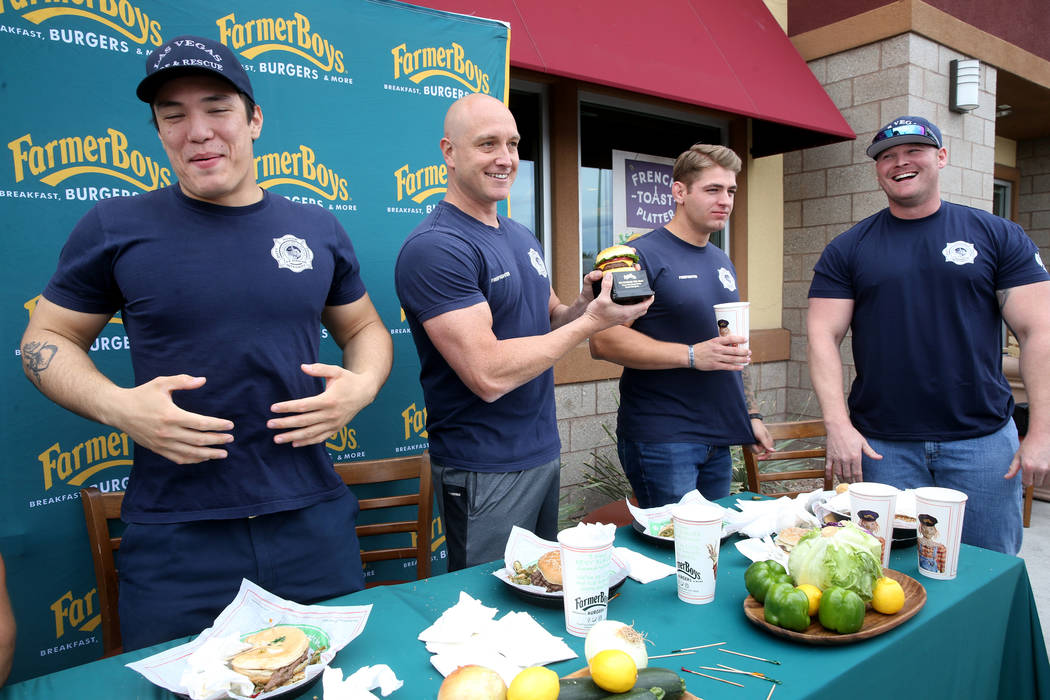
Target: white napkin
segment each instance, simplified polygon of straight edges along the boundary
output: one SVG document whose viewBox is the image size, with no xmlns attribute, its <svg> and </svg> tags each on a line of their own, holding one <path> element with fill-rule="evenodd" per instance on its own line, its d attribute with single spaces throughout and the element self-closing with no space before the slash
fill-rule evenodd
<svg viewBox="0 0 1050 700">
<path fill-rule="evenodd" d="M 788 565 L 789 554 L 774 544 L 771 536 L 767 535 L 761 538 L 751 538 L 738 541 L 734 543 L 739 552 L 753 562 L 763 561 L 772 559 L 783 565 L 786 569 Z"/>
<path fill-rule="evenodd" d="M 211 637 L 187 657 L 185 670 L 179 680 L 192 700 L 208 700 L 227 697 L 227 690 L 243 696 L 251 696 L 254 692 L 254 684 L 248 677 L 233 671 L 226 663 L 228 659 L 252 646 L 239 640 L 238 636 Z"/>
<path fill-rule="evenodd" d="M 419 640 L 425 642 L 463 642 L 467 640 L 485 624 L 492 620 L 497 612 L 497 608 L 490 608 L 485 606 L 479 601 L 464 592 L 460 592 L 459 600 L 455 605 L 444 611 L 437 621 L 418 635 Z"/>
<path fill-rule="evenodd" d="M 501 675 L 508 684 L 523 668 L 576 658 L 577 654 L 559 637 L 552 636 L 530 614 L 523 612 L 509 612 L 497 621 L 493 619 L 497 609 L 486 607 L 461 591 L 459 602 L 444 612 L 436 623 L 419 634 L 419 638 L 433 655 L 430 660 L 432 664 L 444 677 L 461 665 L 477 664 L 491 668 Z"/>
<path fill-rule="evenodd" d="M 379 665 L 363 667 L 344 680 L 342 670 L 338 668 L 326 667 L 323 672 L 322 679 L 323 696 L 328 700 L 379 700 L 371 691 L 378 688 L 383 698 L 402 687 L 403 683 L 386 664 Z"/>
<path fill-rule="evenodd" d="M 645 584 L 676 573 L 675 567 L 648 557 L 644 555 L 624 547 L 615 547 L 614 552 L 627 566 L 629 576 L 640 583 Z"/>
<path fill-rule="evenodd" d="M 806 508 L 812 496 L 809 492 L 793 498 L 784 497 L 774 500 L 753 501 L 738 499 L 736 503 L 740 513 L 729 509 L 725 513 L 724 530 L 727 534 L 740 532 L 752 538 L 760 538 L 788 527 L 820 527 L 818 519 Z"/>
</svg>

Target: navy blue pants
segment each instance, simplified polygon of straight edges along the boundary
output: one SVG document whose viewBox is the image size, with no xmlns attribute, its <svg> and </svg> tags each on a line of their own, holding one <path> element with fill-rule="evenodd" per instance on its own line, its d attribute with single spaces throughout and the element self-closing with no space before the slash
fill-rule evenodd
<svg viewBox="0 0 1050 700">
<path fill-rule="evenodd" d="M 310 507 L 249 518 L 164 524 L 129 524 L 123 536 L 117 562 L 119 573 L 119 608 L 123 649 L 128 651 L 198 633 L 211 625 L 217 615 L 233 600 L 244 577 L 282 598 L 306 604 L 363 589 L 364 579 L 355 527 L 358 506 L 356 497 L 347 489 L 345 495 Z"/>
</svg>

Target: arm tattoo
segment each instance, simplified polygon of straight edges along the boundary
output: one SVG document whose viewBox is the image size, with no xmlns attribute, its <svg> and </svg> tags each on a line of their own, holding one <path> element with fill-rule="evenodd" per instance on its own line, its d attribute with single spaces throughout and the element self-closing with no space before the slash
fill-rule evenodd
<svg viewBox="0 0 1050 700">
<path fill-rule="evenodd" d="M 21 350 L 24 363 L 28 370 L 32 372 L 33 376 L 38 386 L 41 384 L 42 379 L 41 375 L 49 366 L 53 358 L 58 351 L 58 347 L 52 344 L 47 344 L 40 341 L 31 341 L 25 343 Z"/>
<path fill-rule="evenodd" d="M 744 367 L 742 371 L 742 377 L 744 392 L 745 402 L 749 413 L 753 413 L 757 412 L 757 403 L 755 399 L 752 379 L 750 370 L 751 366 L 750 364 Z"/>
<path fill-rule="evenodd" d="M 998 300 L 1000 311 L 1001 312 L 1004 307 L 1011 292 L 1011 289 L 1000 289 L 996 291 L 996 296 Z"/>
</svg>

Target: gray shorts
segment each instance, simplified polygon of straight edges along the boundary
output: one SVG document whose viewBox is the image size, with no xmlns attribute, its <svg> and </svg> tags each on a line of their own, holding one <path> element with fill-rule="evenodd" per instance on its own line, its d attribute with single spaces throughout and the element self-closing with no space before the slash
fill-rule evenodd
<svg viewBox="0 0 1050 700">
<path fill-rule="evenodd" d="M 527 470 L 507 472 L 474 472 L 443 466 L 432 459 L 433 484 L 446 537 L 449 572 L 501 559 L 512 527 L 516 525 L 529 530 L 541 537 L 553 541 L 557 538 L 560 477 L 560 458 Z"/>
</svg>

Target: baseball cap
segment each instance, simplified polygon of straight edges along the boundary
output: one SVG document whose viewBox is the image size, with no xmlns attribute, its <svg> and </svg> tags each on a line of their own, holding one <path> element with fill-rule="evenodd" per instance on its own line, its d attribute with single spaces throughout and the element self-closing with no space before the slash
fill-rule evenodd
<svg viewBox="0 0 1050 700">
<path fill-rule="evenodd" d="M 867 155 L 874 159 L 883 151 L 894 146 L 905 143 L 918 143 L 932 145 L 938 148 L 942 148 L 943 144 L 940 129 L 924 118 L 912 116 L 903 116 L 891 122 L 875 133 L 871 144 L 866 150 Z"/>
<path fill-rule="evenodd" d="M 173 78 L 185 75 L 205 73 L 215 75 L 228 81 L 239 91 L 245 94 L 254 101 L 253 91 L 247 74 L 231 50 L 222 43 L 203 37 L 183 35 L 169 40 L 152 52 L 146 60 L 146 77 L 137 85 L 136 94 L 140 100 L 151 104 L 157 91 L 163 83 Z"/>
</svg>

